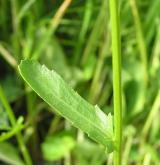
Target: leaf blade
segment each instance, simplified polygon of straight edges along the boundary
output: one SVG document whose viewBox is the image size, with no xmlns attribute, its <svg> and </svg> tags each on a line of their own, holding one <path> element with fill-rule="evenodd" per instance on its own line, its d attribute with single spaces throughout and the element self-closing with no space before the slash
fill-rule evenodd
<svg viewBox="0 0 160 165">
<path fill-rule="evenodd" d="M 89 135 L 91 138 L 100 143 L 106 146 L 111 146 L 111 144 L 113 140 L 113 128 L 111 120 L 112 116 L 110 114 L 108 117 L 99 109 L 98 109 L 90 104 L 86 101 L 79 95 L 68 85 L 64 81 L 55 71 L 51 71 L 44 66 L 45 65 L 41 66 L 38 62 L 31 60 L 23 60 L 19 66 L 19 70 L 21 75 L 24 79 L 39 96 L 64 117 L 70 121 L 75 126 L 79 128 Z"/>
</svg>

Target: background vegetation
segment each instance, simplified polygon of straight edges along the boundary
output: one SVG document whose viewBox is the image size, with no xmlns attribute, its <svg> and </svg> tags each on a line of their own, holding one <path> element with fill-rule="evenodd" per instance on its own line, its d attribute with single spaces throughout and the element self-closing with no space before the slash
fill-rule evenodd
<svg viewBox="0 0 160 165">
<path fill-rule="evenodd" d="M 51 113 L 50 107 L 39 98 L 24 82 L 18 73 L 17 66 L 22 59 L 31 58 L 35 59 L 46 65 L 49 69 L 54 69 L 84 98 L 94 105 L 98 104 L 105 113 L 113 112 L 112 66 L 111 49 L 111 31 L 108 1 L 94 0 L 78 0 L 74 1 L 68 0 L 63 1 L 59 0 L 0 0 L 0 109 L 0 159 L 3 164 L 53 164 L 58 165 L 63 164 L 68 165 L 72 164 L 81 165 L 95 165 L 112 164 L 112 154 L 105 153 L 105 148 L 94 142 L 86 135 L 55 113 Z M 160 124 L 159 120 L 160 106 L 160 11 L 160 0 L 149 1 L 137 0 L 120 0 L 121 27 L 122 55 L 122 73 L 123 117 L 123 135 L 122 164 L 152 165 L 156 165 L 160 164 Z"/>
</svg>

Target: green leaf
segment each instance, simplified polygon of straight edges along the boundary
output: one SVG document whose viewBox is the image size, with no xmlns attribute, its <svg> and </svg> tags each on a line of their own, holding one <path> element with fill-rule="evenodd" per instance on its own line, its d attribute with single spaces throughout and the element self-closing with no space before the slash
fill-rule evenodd
<svg viewBox="0 0 160 165">
<path fill-rule="evenodd" d="M 19 69 L 20 73 L 24 79 L 38 95 L 52 107 L 60 114 L 71 122 L 75 126 L 79 128 L 88 134 L 89 137 L 102 144 L 106 147 L 112 147 L 113 137 L 113 132 L 112 117 L 110 113 L 107 117 L 104 112 L 99 109 L 98 106 L 95 107 L 86 101 L 73 90 L 70 86 L 66 84 L 62 78 L 54 71 L 53 70 L 51 71 L 44 66 L 45 65 L 41 66 L 38 62 L 31 60 L 23 60 L 19 66 Z"/>
<path fill-rule="evenodd" d="M 0 160 L 6 163 L 13 165 L 24 165 L 23 161 L 22 161 L 18 152 L 16 148 L 11 144 L 7 142 L 0 142 Z"/>
<path fill-rule="evenodd" d="M 75 145 L 75 141 L 72 136 L 64 134 L 63 135 L 49 136 L 48 136 L 42 144 L 41 147 L 42 147 L 42 151 L 44 159 L 50 161 L 58 160 L 62 158 L 67 155 L 70 151 L 71 150 L 72 150 Z"/>
</svg>

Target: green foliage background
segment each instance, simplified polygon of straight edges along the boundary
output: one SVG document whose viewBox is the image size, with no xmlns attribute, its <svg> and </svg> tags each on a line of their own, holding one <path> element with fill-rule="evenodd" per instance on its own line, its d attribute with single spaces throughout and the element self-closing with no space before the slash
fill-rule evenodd
<svg viewBox="0 0 160 165">
<path fill-rule="evenodd" d="M 105 153 L 104 148 L 90 139 L 83 133 L 75 128 L 68 122 L 55 113 L 51 113 L 50 107 L 39 98 L 23 81 L 18 72 L 17 67 L 21 60 L 31 58 L 35 59 L 46 65 L 48 68 L 56 70 L 81 96 L 94 105 L 98 104 L 107 115 L 109 112 L 113 113 L 112 67 L 111 48 L 111 31 L 108 1 L 94 0 L 66 0 L 64 3 L 60 0 L 0 0 L 0 105 L 0 159 L 3 164 L 53 164 L 58 165 L 63 164 L 68 165 L 72 164 L 83 165 L 95 165 L 112 164 L 112 154 Z M 153 164 L 157 165 L 160 164 L 160 124 L 159 120 L 160 106 L 160 11 L 160 0 L 149 1 L 137 0 L 120 0 L 121 27 L 122 55 L 122 77 L 123 111 L 123 135 L 122 164 Z M 59 10 L 63 3 L 64 10 Z M 60 18 L 57 13 L 61 14 Z"/>
</svg>

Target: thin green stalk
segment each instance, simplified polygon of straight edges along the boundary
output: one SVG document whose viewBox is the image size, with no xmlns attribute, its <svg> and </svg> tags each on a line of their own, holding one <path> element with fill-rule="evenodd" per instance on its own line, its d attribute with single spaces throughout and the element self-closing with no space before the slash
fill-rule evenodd
<svg viewBox="0 0 160 165">
<path fill-rule="evenodd" d="M 0 137 L 0 142 L 4 141 L 12 137 L 13 136 L 14 136 L 19 132 L 25 128 L 25 126 L 23 125 L 16 125 L 14 129 L 14 127 L 9 131 L 7 133 L 3 133 Z M 17 124 L 18 124 L 18 123 L 17 122 Z"/>
<path fill-rule="evenodd" d="M 95 51 L 98 45 L 98 41 L 100 36 L 101 36 L 103 32 L 103 27 L 104 29 L 103 25 L 106 18 L 107 5 L 106 1 L 103 1 L 102 5 L 100 9 L 100 12 L 96 20 L 92 31 L 87 42 L 87 44 L 84 50 L 84 52 L 81 59 L 81 65 L 84 66 L 85 66 L 90 55 L 92 55 Z"/>
<path fill-rule="evenodd" d="M 113 86 L 114 104 L 114 136 L 115 140 L 114 159 L 114 165 L 120 165 L 121 163 L 121 152 L 122 134 L 122 104 L 121 85 L 121 52 L 120 33 L 120 27 L 119 22 L 120 20 L 118 8 L 118 0 L 110 0 L 110 14 L 111 18 L 112 34 L 112 55 L 113 73 Z"/>
<path fill-rule="evenodd" d="M 149 10 L 145 13 L 147 14 L 146 17 L 148 19 L 144 20 L 146 21 L 145 24 L 145 30 L 146 34 L 145 39 L 146 37 L 146 43 L 148 47 L 149 45 L 152 41 L 152 38 L 155 33 L 156 27 L 156 21 L 155 21 L 159 14 L 159 10 L 160 6 L 159 0 L 153 0 L 155 1 L 151 1 L 150 7 Z"/>
<path fill-rule="evenodd" d="M 61 117 L 58 115 L 55 115 L 55 116 L 50 125 L 48 132 L 48 136 L 54 134 L 54 133 L 58 127 L 59 123 L 60 125 L 60 121 Z"/>
<path fill-rule="evenodd" d="M 157 35 L 155 40 L 153 50 L 152 48 L 151 61 L 151 70 L 153 75 L 155 75 L 157 70 L 160 65 L 160 60 L 159 62 L 160 54 L 160 48 L 159 50 L 160 44 L 160 20 L 157 24 Z"/>
<path fill-rule="evenodd" d="M 65 156 L 64 161 L 64 165 L 71 165 L 71 154 L 69 153 L 68 152 Z M 66 119 L 65 122 L 65 129 L 66 131 L 70 131 L 71 129 L 71 125 Z"/>
<path fill-rule="evenodd" d="M 102 71 L 103 71 L 104 61 L 105 61 L 106 53 L 105 51 L 107 50 L 109 44 L 108 43 L 108 35 L 105 39 L 104 44 L 103 44 L 98 57 L 97 61 L 97 65 L 95 69 L 94 76 L 93 74 L 93 79 L 91 85 L 89 96 L 89 101 L 92 103 L 96 102 L 95 101 L 95 99 L 97 95 L 97 93 L 99 93 L 101 89 L 100 87 L 101 85 L 99 84 L 101 84 L 100 80 Z"/>
<path fill-rule="evenodd" d="M 79 60 L 81 52 L 81 49 L 85 40 L 86 35 L 89 25 L 92 13 L 92 9 L 93 5 L 92 2 L 93 4 L 92 0 L 87 0 L 85 5 L 85 9 L 84 16 L 81 29 L 79 35 L 78 41 L 75 48 L 74 61 L 73 60 L 74 64 L 78 64 L 77 63 Z"/>
<path fill-rule="evenodd" d="M 4 107 L 7 112 L 10 122 L 12 126 L 12 127 L 16 127 L 16 119 L 15 117 L 12 109 L 8 102 L 6 97 L 0 85 L 0 99 Z M 23 157 L 25 161 L 26 165 L 32 165 L 32 162 L 28 151 L 23 140 L 23 137 L 21 133 L 19 132 L 17 132 L 16 136 L 18 144 L 19 144 Z"/>
<path fill-rule="evenodd" d="M 123 156 L 123 161 L 122 159 L 123 165 L 127 165 L 129 163 L 128 160 L 130 152 L 132 146 L 133 136 L 131 135 L 130 134 L 127 138 L 126 144 Z"/>
<path fill-rule="evenodd" d="M 156 114 L 158 115 L 159 105 L 160 107 L 160 100 L 159 102 L 160 98 L 160 90 L 159 90 L 154 102 L 150 112 L 147 118 L 143 128 L 142 131 L 143 138 L 141 139 L 145 140 L 147 135 L 149 132 L 149 130 L 151 126 L 153 121 Z"/>
<path fill-rule="evenodd" d="M 20 51 L 21 53 L 20 46 L 21 30 L 20 25 L 17 21 L 19 9 L 19 5 L 17 0 L 12 0 L 10 1 L 11 5 L 12 19 L 12 23 L 13 33 L 14 31 L 13 36 L 14 43 L 13 41 L 14 54 L 17 61 L 20 60 Z"/>
<path fill-rule="evenodd" d="M 137 42 L 139 49 L 140 54 L 142 63 L 143 63 L 144 71 L 145 75 L 144 73 L 144 78 L 147 85 L 148 79 L 148 62 L 147 57 L 148 59 L 147 49 L 144 37 L 142 26 L 138 10 L 136 2 L 136 0 L 130 0 L 130 4 L 134 20 L 135 28 L 136 28 L 137 38 Z"/>
<path fill-rule="evenodd" d="M 139 159 L 138 163 L 136 164 L 139 164 L 137 165 L 142 164 L 142 157 L 143 157 L 145 153 L 143 152 L 145 152 L 144 148 L 147 136 L 149 132 L 150 127 L 151 129 L 152 121 L 153 121 L 155 116 L 158 112 L 160 104 L 159 102 L 160 98 L 160 90 L 159 90 L 156 97 L 151 109 L 151 110 L 142 129 L 142 131 L 141 138 L 142 136 L 139 147 L 139 152 L 141 156 Z"/>
<path fill-rule="evenodd" d="M 106 165 L 113 165 L 113 153 L 111 153 L 108 155 L 108 159 Z"/>
<path fill-rule="evenodd" d="M 106 103 L 109 98 L 112 91 L 112 85 L 108 83 L 108 85 L 107 83 L 103 89 L 103 91 L 104 91 L 106 92 L 102 92 L 101 97 L 100 97 L 98 102 L 100 106 L 102 106 Z M 107 74 L 106 72 L 105 74 Z"/>
</svg>

